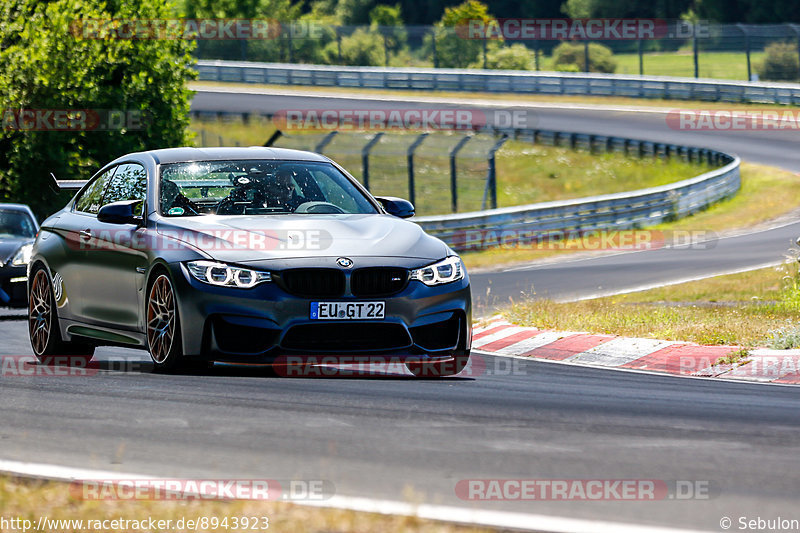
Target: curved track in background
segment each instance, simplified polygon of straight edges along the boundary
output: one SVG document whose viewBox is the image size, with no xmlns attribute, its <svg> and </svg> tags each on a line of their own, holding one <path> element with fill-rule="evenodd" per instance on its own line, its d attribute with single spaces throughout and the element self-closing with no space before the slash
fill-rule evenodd
<svg viewBox="0 0 800 533">
<path fill-rule="evenodd" d="M 800 486 L 800 396 L 794 388 L 657 376 L 519 360 L 509 373 L 509 359 L 482 356 L 487 372 L 477 377 L 421 381 L 399 377 L 344 379 L 280 379 L 249 369 L 216 368 L 206 376 L 149 374 L 144 352 L 99 348 L 100 361 L 115 357 L 139 362 L 123 370 L 106 369 L 87 377 L 0 377 L 0 458 L 173 477 L 208 477 L 331 480 L 339 494 L 403 501 L 409 488 L 424 502 L 476 508 L 719 531 L 720 517 L 799 518 L 796 504 Z M 475 285 L 514 292 L 533 278 L 538 290 L 550 289 L 555 294 L 595 291 L 597 285 L 621 287 L 630 282 L 665 281 L 680 268 L 682 278 L 701 270 L 780 257 L 800 228 L 796 225 L 721 241 L 707 257 L 676 250 L 632 253 L 554 265 L 550 269 L 473 275 Z M 712 492 L 709 500 L 642 502 L 466 502 L 455 497 L 456 482 L 469 478 L 646 479 L 710 481 Z M 669 130 L 657 115 L 559 109 L 535 110 L 541 127 L 679 141 L 737 152 L 745 159 L 800 170 L 800 163 L 792 158 L 800 141 L 768 134 L 689 135 Z M 401 103 L 331 100 L 199 93 L 193 109 L 245 111 L 327 106 L 410 105 Z M 24 320 L 0 316 L 5 355 L 31 354 Z M 740 247 L 762 245 L 745 255 Z"/>
<path fill-rule="evenodd" d="M 287 92 L 272 95 L 251 87 L 234 89 L 207 89 L 198 92 L 192 105 L 192 111 L 225 112 L 256 112 L 270 114 L 289 109 L 407 109 L 414 106 L 427 109 L 456 108 L 481 110 L 490 121 L 494 111 L 500 108 L 527 111 L 528 126 L 546 129 L 603 135 L 622 136 L 660 142 L 707 147 L 738 155 L 744 160 L 780 167 L 800 173 L 800 137 L 793 131 L 686 132 L 669 129 L 665 113 L 650 107 L 635 111 L 631 108 L 612 106 L 612 111 L 602 110 L 602 106 L 540 103 L 504 107 L 495 100 L 485 104 L 439 103 L 436 98 L 370 97 L 345 97 L 338 93 L 326 96 L 308 92 L 295 96 Z M 800 223 L 791 222 L 775 229 L 723 239 L 706 248 L 676 248 L 590 258 L 574 261 L 521 266 L 501 272 L 471 274 L 477 315 L 488 314 L 494 309 L 532 293 L 557 299 L 573 299 L 588 295 L 606 294 L 727 272 L 739 271 L 781 262 L 800 234 Z"/>
</svg>

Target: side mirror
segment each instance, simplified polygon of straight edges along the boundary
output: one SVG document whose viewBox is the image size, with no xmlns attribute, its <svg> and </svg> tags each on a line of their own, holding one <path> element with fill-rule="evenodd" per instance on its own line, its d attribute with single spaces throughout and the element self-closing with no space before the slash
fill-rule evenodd
<svg viewBox="0 0 800 533">
<path fill-rule="evenodd" d="M 415 215 L 415 209 L 413 204 L 407 200 L 395 197 L 376 197 L 388 214 L 401 218 L 409 218 Z"/>
<path fill-rule="evenodd" d="M 97 215 L 98 221 L 106 223 L 117 224 L 139 224 L 143 219 L 136 215 L 137 207 L 143 200 L 127 200 L 125 201 L 120 201 L 107 204 L 100 208 Z"/>
</svg>

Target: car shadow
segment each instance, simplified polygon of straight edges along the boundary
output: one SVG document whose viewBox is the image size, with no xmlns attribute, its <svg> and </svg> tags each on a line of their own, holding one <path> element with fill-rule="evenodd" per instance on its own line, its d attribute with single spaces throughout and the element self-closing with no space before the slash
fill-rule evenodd
<svg viewBox="0 0 800 533">
<path fill-rule="evenodd" d="M 419 377 L 398 372 L 385 372 L 362 369 L 343 368 L 327 365 L 287 366 L 222 363 L 216 363 L 208 367 L 182 369 L 168 373 L 156 371 L 151 361 L 135 359 L 113 359 L 89 360 L 85 357 L 73 356 L 54 356 L 50 361 L 44 362 L 35 361 L 31 355 L 31 361 L 26 361 L 28 365 L 57 373 L 71 372 L 75 375 L 94 375 L 99 373 L 144 374 L 179 376 L 293 379 L 342 379 L 436 381 L 444 380 L 473 381 L 474 377 L 444 376 L 431 376 Z"/>
</svg>

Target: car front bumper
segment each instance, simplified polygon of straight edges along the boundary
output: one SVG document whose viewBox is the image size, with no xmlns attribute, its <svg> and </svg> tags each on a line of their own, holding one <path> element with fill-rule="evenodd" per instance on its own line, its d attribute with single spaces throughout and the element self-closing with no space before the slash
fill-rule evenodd
<svg viewBox="0 0 800 533">
<path fill-rule="evenodd" d="M 214 286 L 195 280 L 181 264 L 171 264 L 170 268 L 177 295 L 184 353 L 220 361 L 260 363 L 272 363 L 285 356 L 312 355 L 333 355 L 348 356 L 348 360 L 390 357 L 394 360 L 447 360 L 456 355 L 468 355 L 471 344 L 471 297 L 468 277 L 449 284 L 431 287 L 417 281 L 410 281 L 402 291 L 389 297 L 359 298 L 348 296 L 336 298 L 302 298 L 289 294 L 274 282 L 263 283 L 251 289 L 243 289 Z M 312 301 L 333 301 L 348 302 L 385 301 L 385 316 L 383 320 L 311 320 L 310 311 Z"/>
</svg>

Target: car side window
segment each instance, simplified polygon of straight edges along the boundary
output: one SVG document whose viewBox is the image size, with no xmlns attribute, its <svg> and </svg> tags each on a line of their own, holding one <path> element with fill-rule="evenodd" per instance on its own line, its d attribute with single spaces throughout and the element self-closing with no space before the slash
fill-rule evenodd
<svg viewBox="0 0 800 533">
<path fill-rule="evenodd" d="M 147 175 L 145 168 L 141 164 L 129 163 L 120 165 L 102 199 L 102 206 L 113 202 L 131 200 L 142 200 L 134 212 L 137 216 L 142 216 L 144 211 L 144 201 L 146 197 Z"/>
<path fill-rule="evenodd" d="M 96 178 L 81 195 L 76 201 L 75 205 L 75 209 L 80 212 L 93 214 L 97 214 L 102 204 L 103 193 L 105 189 L 118 167 L 114 166 Z"/>
</svg>

